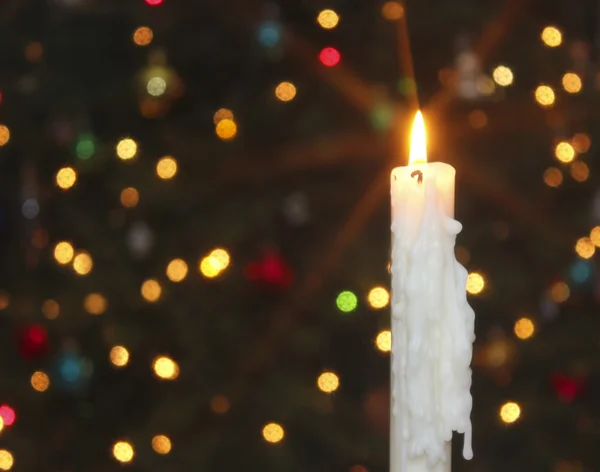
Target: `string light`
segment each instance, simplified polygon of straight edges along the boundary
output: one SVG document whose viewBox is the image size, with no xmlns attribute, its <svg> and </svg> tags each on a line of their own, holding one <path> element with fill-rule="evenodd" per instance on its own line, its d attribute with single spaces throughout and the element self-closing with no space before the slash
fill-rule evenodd
<svg viewBox="0 0 600 472">
<path fill-rule="evenodd" d="M 356 308 L 359 301 L 354 293 L 350 291 L 343 291 L 339 293 L 336 299 L 336 304 L 339 310 L 345 313 L 353 312 Z"/>
<path fill-rule="evenodd" d="M 230 407 L 230 403 L 226 396 L 222 395 L 215 395 L 211 400 L 211 408 L 215 413 L 220 414 L 224 414 L 229 411 Z"/>
<path fill-rule="evenodd" d="M 586 237 L 582 237 L 576 242 L 575 249 L 576 253 L 583 259 L 589 259 L 594 255 L 596 247 L 590 238 Z"/>
<path fill-rule="evenodd" d="M 162 289 L 158 281 L 154 279 L 149 279 L 144 281 L 141 288 L 141 293 L 144 299 L 150 302 L 154 302 L 158 301 L 161 295 Z"/>
<path fill-rule="evenodd" d="M 564 141 L 559 143 L 558 143 L 555 149 L 555 155 L 558 160 L 564 163 L 568 163 L 572 161 L 575 157 L 575 151 L 573 147 L 570 143 Z"/>
<path fill-rule="evenodd" d="M 541 105 L 545 107 L 549 107 L 553 105 L 555 101 L 555 94 L 553 90 L 550 86 L 546 85 L 541 85 L 536 88 L 535 95 L 536 101 Z"/>
<path fill-rule="evenodd" d="M 60 310 L 59 304 L 54 300 L 50 299 L 45 301 L 42 305 L 42 312 L 45 318 L 51 320 L 55 319 L 59 316 Z"/>
<path fill-rule="evenodd" d="M 86 275 L 90 273 L 93 267 L 93 261 L 90 255 L 86 252 L 79 252 L 73 260 L 73 268 L 78 275 Z"/>
<path fill-rule="evenodd" d="M 596 247 L 600 247 L 600 226 L 596 226 L 591 230 L 590 235 L 590 239 Z"/>
<path fill-rule="evenodd" d="M 108 303 L 105 297 L 98 293 L 92 293 L 87 295 L 84 301 L 84 307 L 87 312 L 93 315 L 101 315 L 106 311 Z"/>
<path fill-rule="evenodd" d="M 485 286 L 485 280 L 483 276 L 476 272 L 472 272 L 474 273 L 469 273 L 466 286 L 467 293 L 474 295 L 478 294 L 482 292 Z"/>
<path fill-rule="evenodd" d="M 166 180 L 173 178 L 176 174 L 178 169 L 177 161 L 171 156 L 165 156 L 158 161 L 156 168 L 156 172 L 159 178 Z"/>
<path fill-rule="evenodd" d="M 61 189 L 65 190 L 73 187 L 77 179 L 77 173 L 73 168 L 69 167 L 64 167 L 59 170 L 56 175 L 56 183 Z"/>
<path fill-rule="evenodd" d="M 216 133 L 219 138 L 223 140 L 232 140 L 236 136 L 237 132 L 237 126 L 235 122 L 231 119 L 223 119 L 217 124 L 216 129 Z"/>
<path fill-rule="evenodd" d="M 571 175 L 573 179 L 579 182 L 585 182 L 589 177 L 589 167 L 585 162 L 581 161 L 575 161 L 571 167 Z"/>
<path fill-rule="evenodd" d="M 158 435 L 153 437 L 152 442 L 152 446 L 153 450 L 159 454 L 165 455 L 171 452 L 172 446 L 171 440 L 167 436 L 163 435 Z"/>
<path fill-rule="evenodd" d="M 375 343 L 378 349 L 382 352 L 390 352 L 392 347 L 392 336 L 390 330 L 383 330 L 378 334 L 376 338 Z"/>
<path fill-rule="evenodd" d="M 0 125 L 0 146 L 4 146 L 5 145 L 9 142 L 10 138 L 10 132 L 9 128 L 5 125 Z"/>
<path fill-rule="evenodd" d="M 297 90 L 294 84 L 290 82 L 282 82 L 275 88 L 275 94 L 278 99 L 283 102 L 288 102 L 294 99 L 296 95 Z"/>
<path fill-rule="evenodd" d="M 153 40 L 154 34 L 151 28 L 144 26 L 136 29 L 133 35 L 133 40 L 136 45 L 141 46 L 146 46 L 150 44 Z"/>
<path fill-rule="evenodd" d="M 111 350 L 109 356 L 110 356 L 110 360 L 113 365 L 117 367 L 124 367 L 128 364 L 130 356 L 129 352 L 125 347 L 121 346 L 114 346 Z"/>
<path fill-rule="evenodd" d="M 336 391 L 339 387 L 339 377 L 335 373 L 329 372 L 324 372 L 318 377 L 317 382 L 318 387 L 322 392 L 327 393 L 332 393 Z"/>
<path fill-rule="evenodd" d="M 148 81 L 147 86 L 147 91 L 149 95 L 156 97 L 163 95 L 165 93 L 167 86 L 165 79 L 161 77 L 153 77 Z"/>
<path fill-rule="evenodd" d="M 7 471 L 11 469 L 14 463 L 14 459 L 12 454 L 8 451 L 3 449 L 1 450 L 0 451 L 0 470 Z"/>
<path fill-rule="evenodd" d="M 282 441 L 285 435 L 284 430 L 282 426 L 276 423 L 270 423 L 265 425 L 262 431 L 263 438 L 268 442 L 274 444 L 278 443 Z"/>
<path fill-rule="evenodd" d="M 49 388 L 50 384 L 50 380 L 47 374 L 41 371 L 37 371 L 32 374 L 31 380 L 31 384 L 34 389 L 39 392 L 45 392 Z"/>
<path fill-rule="evenodd" d="M 562 184 L 563 180 L 563 175 L 561 171 L 557 168 L 551 167 L 546 170 L 543 175 L 544 181 L 548 186 L 556 188 Z"/>
<path fill-rule="evenodd" d="M 493 78 L 496 83 L 501 86 L 504 87 L 510 86 L 514 80 L 514 75 L 512 71 L 508 66 L 500 65 L 494 69 L 493 74 Z"/>
<path fill-rule="evenodd" d="M 117 156 L 122 160 L 131 160 L 136 156 L 138 148 L 137 143 L 133 139 L 129 138 L 124 138 L 117 143 L 116 150 Z"/>
<path fill-rule="evenodd" d="M 550 295 L 553 300 L 557 303 L 562 303 L 568 300 L 570 296 L 570 289 L 568 285 L 564 282 L 557 282 L 550 288 Z"/>
<path fill-rule="evenodd" d="M 327 47 L 322 50 L 319 55 L 319 58 L 322 64 L 328 67 L 333 67 L 339 64 L 341 59 L 341 55 L 339 51 L 335 48 L 331 47 Z"/>
<path fill-rule="evenodd" d="M 519 418 L 521 414 L 521 408 L 517 403 L 513 402 L 508 402 L 503 404 L 500 410 L 500 418 L 504 423 L 509 424 L 516 422 Z"/>
<path fill-rule="evenodd" d="M 136 189 L 132 187 L 127 188 L 123 189 L 120 195 L 120 200 L 122 205 L 126 208 L 132 208 L 136 206 L 139 202 L 139 193 Z"/>
<path fill-rule="evenodd" d="M 581 91 L 582 87 L 582 82 L 581 78 L 576 74 L 571 72 L 565 74 L 562 79 L 563 88 L 569 93 L 575 94 Z"/>
<path fill-rule="evenodd" d="M 384 18 L 390 21 L 396 21 L 401 19 L 404 15 L 404 8 L 399 2 L 395 1 L 387 1 L 382 7 L 382 14 Z"/>
<path fill-rule="evenodd" d="M 120 441 L 115 443 L 113 447 L 113 455 L 117 461 L 124 463 L 128 463 L 132 461 L 134 457 L 134 451 L 133 446 L 128 442 L 124 441 Z"/>
<path fill-rule="evenodd" d="M 388 305 L 390 298 L 389 292 L 385 288 L 381 287 L 375 287 L 368 293 L 368 301 L 371 306 L 376 309 L 380 309 L 385 307 Z"/>
<path fill-rule="evenodd" d="M 153 362 L 153 368 L 156 375 L 160 378 L 166 380 L 172 380 L 176 379 L 179 375 L 179 367 L 177 363 L 169 357 L 164 356 L 160 356 L 155 358 Z"/>
<path fill-rule="evenodd" d="M 60 241 L 62 242 L 57 243 L 54 250 L 54 257 L 56 261 L 60 264 L 65 265 L 69 263 L 73 259 L 74 255 L 74 248 L 70 243 L 65 241 Z"/>
<path fill-rule="evenodd" d="M 227 119 L 228 120 L 234 120 L 234 116 L 233 112 L 229 109 L 225 108 L 220 108 L 214 115 L 213 120 L 215 124 L 216 125 L 223 120 Z"/>
<path fill-rule="evenodd" d="M 325 29 L 331 29 L 335 28 L 338 24 L 340 19 L 338 14 L 333 10 L 329 9 L 325 9 L 320 12 L 317 18 L 317 21 L 320 26 Z"/>
<path fill-rule="evenodd" d="M 584 133 L 578 133 L 574 135 L 572 140 L 572 144 L 575 149 L 578 153 L 584 153 L 588 151 L 591 145 L 591 141 L 588 135 Z"/>
<path fill-rule="evenodd" d="M 166 272 L 169 279 L 174 282 L 180 282 L 185 279 L 188 271 L 188 266 L 186 262 L 181 259 L 174 259 L 168 264 Z"/>
<path fill-rule="evenodd" d="M 562 42 L 562 34 L 560 30 L 554 26 L 548 26 L 543 29 L 541 34 L 541 38 L 545 45 L 552 48 L 560 46 Z"/>
<path fill-rule="evenodd" d="M 515 323 L 514 328 L 514 332 L 517 337 L 522 340 L 528 339 L 532 337 L 535 331 L 535 326 L 532 320 L 525 317 L 520 319 Z"/>
</svg>

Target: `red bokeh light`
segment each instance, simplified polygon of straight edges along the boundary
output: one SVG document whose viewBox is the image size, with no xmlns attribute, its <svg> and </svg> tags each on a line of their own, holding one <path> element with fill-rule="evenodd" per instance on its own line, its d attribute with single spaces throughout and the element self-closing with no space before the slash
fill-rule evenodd
<svg viewBox="0 0 600 472">
<path fill-rule="evenodd" d="M 10 426 L 15 422 L 16 418 L 16 414 L 14 409 L 7 405 L 4 405 L 0 406 L 0 418 L 1 416 L 6 426 Z"/>
<path fill-rule="evenodd" d="M 150 6 L 158 6 L 162 4 L 163 2 L 163 0 L 145 0 L 146 3 Z"/>
<path fill-rule="evenodd" d="M 333 67 L 337 65 L 341 61 L 341 56 L 340 52 L 336 49 L 332 47 L 327 47 L 322 50 L 319 56 L 319 58 L 322 64 L 328 67 Z"/>
</svg>

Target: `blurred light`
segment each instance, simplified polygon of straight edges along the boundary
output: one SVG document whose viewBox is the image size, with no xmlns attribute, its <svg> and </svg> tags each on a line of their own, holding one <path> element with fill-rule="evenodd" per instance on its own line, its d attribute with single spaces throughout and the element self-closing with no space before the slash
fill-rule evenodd
<svg viewBox="0 0 600 472">
<path fill-rule="evenodd" d="M 136 206 L 139 202 L 139 193 L 136 189 L 132 187 L 127 188 L 123 189 L 120 195 L 120 200 L 122 205 L 127 208 L 132 208 Z"/>
<path fill-rule="evenodd" d="M 179 375 L 179 367 L 177 363 L 170 358 L 165 356 L 161 356 L 156 358 L 153 362 L 153 368 L 155 373 L 159 378 L 167 380 L 172 380 L 176 379 Z"/>
<path fill-rule="evenodd" d="M 123 160 L 128 160 L 132 159 L 136 156 L 137 152 L 137 143 L 133 139 L 129 138 L 124 139 L 120 140 L 116 147 L 116 152 L 118 157 Z"/>
<path fill-rule="evenodd" d="M 45 318 L 52 320 L 57 318 L 59 316 L 60 310 L 59 304 L 55 301 L 51 299 L 44 301 L 42 308 L 42 312 Z"/>
<path fill-rule="evenodd" d="M 230 260 L 230 255 L 225 249 L 221 248 L 217 248 L 210 252 L 210 257 L 217 261 L 218 266 L 220 271 L 224 270 L 229 266 Z"/>
<path fill-rule="evenodd" d="M 578 133 L 574 135 L 572 140 L 572 144 L 575 150 L 579 153 L 584 153 L 588 151 L 590 147 L 591 143 L 590 139 L 588 135 L 584 133 Z"/>
<path fill-rule="evenodd" d="M 541 35 L 541 39 L 547 46 L 552 47 L 557 47 L 561 45 L 562 41 L 562 34 L 559 29 L 553 26 L 548 26 L 543 29 Z"/>
<path fill-rule="evenodd" d="M 575 246 L 575 251 L 581 258 L 585 259 L 589 259 L 594 255 L 595 251 L 595 246 L 591 239 L 587 237 L 581 237 L 577 242 Z"/>
<path fill-rule="evenodd" d="M 31 380 L 31 384 L 34 389 L 39 392 L 45 392 L 49 388 L 50 382 L 48 375 L 41 371 L 37 371 L 32 375 Z"/>
<path fill-rule="evenodd" d="M 514 75 L 512 71 L 508 66 L 500 65 L 494 69 L 493 74 L 493 78 L 496 83 L 501 86 L 504 87 L 510 86 L 514 80 Z"/>
<path fill-rule="evenodd" d="M 38 62 L 42 59 L 43 55 L 43 47 L 41 43 L 33 41 L 27 44 L 25 48 L 25 56 L 28 61 L 33 62 Z"/>
<path fill-rule="evenodd" d="M 331 393 L 337 390 L 339 386 L 339 377 L 335 373 L 329 372 L 324 372 L 318 377 L 317 382 L 318 388 L 325 393 Z"/>
<path fill-rule="evenodd" d="M 561 171 L 557 168 L 551 167 L 546 170 L 543 177 L 546 184 L 551 187 L 557 187 L 561 185 L 563 180 L 563 175 Z"/>
<path fill-rule="evenodd" d="M 181 259 L 174 259 L 168 264 L 166 273 L 169 279 L 173 282 L 180 282 L 185 279 L 188 271 L 188 266 L 186 262 Z"/>
<path fill-rule="evenodd" d="M 128 463 L 132 461 L 134 456 L 134 450 L 132 446 L 129 442 L 119 441 L 113 447 L 113 455 L 117 461 L 124 463 Z"/>
<path fill-rule="evenodd" d="M 553 90 L 550 86 L 545 85 L 541 85 L 536 88 L 535 93 L 535 98 L 538 103 L 543 106 L 547 107 L 553 105 L 555 101 L 555 94 Z"/>
<path fill-rule="evenodd" d="M 156 302 L 161 297 L 162 289 L 158 281 L 154 279 L 149 279 L 144 281 L 141 288 L 141 293 L 144 299 L 150 302 Z"/>
<path fill-rule="evenodd" d="M 341 55 L 338 50 L 332 47 L 327 47 L 322 50 L 319 55 L 319 58 L 322 64 L 328 67 L 333 67 L 340 63 Z"/>
<path fill-rule="evenodd" d="M 590 238 L 596 247 L 600 247 L 600 226 L 596 226 L 591 230 L 590 234 Z"/>
<path fill-rule="evenodd" d="M 22 212 L 24 217 L 31 220 L 37 217 L 40 209 L 37 200 L 33 198 L 29 198 L 23 203 L 22 208 Z"/>
<path fill-rule="evenodd" d="M 570 296 L 570 288 L 566 283 L 562 282 L 557 282 L 551 287 L 550 292 L 550 296 L 554 302 L 558 303 L 562 303 L 568 300 Z"/>
<path fill-rule="evenodd" d="M 154 34 L 151 28 L 143 26 L 136 29 L 133 35 L 133 40 L 136 45 L 141 46 L 147 46 L 152 42 Z"/>
<path fill-rule="evenodd" d="M 558 143 L 555 149 L 555 155 L 558 160 L 564 163 L 571 162 L 575 157 L 575 151 L 571 144 L 565 141 Z"/>
<path fill-rule="evenodd" d="M 467 292 L 474 295 L 478 294 L 482 292 L 485 286 L 485 280 L 483 276 L 476 272 L 472 272 L 474 273 L 469 273 L 467 281 L 466 288 Z"/>
<path fill-rule="evenodd" d="M 98 293 L 92 293 L 87 295 L 84 301 L 84 307 L 87 312 L 93 315 L 101 315 L 106 311 L 107 307 L 107 301 L 105 297 Z"/>
<path fill-rule="evenodd" d="M 383 352 L 390 352 L 392 347 L 392 336 L 390 330 L 382 330 L 377 336 L 375 342 L 378 349 Z"/>
<path fill-rule="evenodd" d="M 0 470 L 2 470 L 7 471 L 11 469 L 14 463 L 14 459 L 12 454 L 8 451 L 4 449 L 0 450 Z"/>
<path fill-rule="evenodd" d="M 75 170 L 70 167 L 64 167 L 57 172 L 56 177 L 56 182 L 58 186 L 62 189 L 68 189 L 72 187 L 75 183 L 77 179 L 77 175 Z"/>
<path fill-rule="evenodd" d="M 258 37 L 260 44 L 266 48 L 275 48 L 279 42 L 281 37 L 281 28 L 279 23 L 275 21 L 265 21 L 259 26 L 258 33 Z"/>
<path fill-rule="evenodd" d="M 73 267 L 76 273 L 80 275 L 86 275 L 92 271 L 93 265 L 93 261 L 90 255 L 86 252 L 81 252 L 76 255 L 73 261 Z"/>
<path fill-rule="evenodd" d="M 294 99 L 296 95 L 297 91 L 295 85 L 290 82 L 281 82 L 276 88 L 275 93 L 276 97 L 281 101 L 288 102 Z"/>
<path fill-rule="evenodd" d="M 5 145 L 9 142 L 10 138 L 10 132 L 8 127 L 4 125 L 0 125 L 0 146 L 4 146 Z"/>
<path fill-rule="evenodd" d="M 74 256 L 74 248 L 69 242 L 63 241 L 56 244 L 54 251 L 54 257 L 57 262 L 64 265 L 70 263 Z"/>
<path fill-rule="evenodd" d="M 218 260 L 212 256 L 205 256 L 201 261 L 199 265 L 199 269 L 203 276 L 207 278 L 213 278 L 217 276 L 221 271 L 221 266 Z"/>
<path fill-rule="evenodd" d="M 158 6 L 162 4 L 163 2 L 163 0 L 145 0 L 146 3 L 150 6 Z"/>
<path fill-rule="evenodd" d="M 483 95 L 487 96 L 491 96 L 495 92 L 496 86 L 494 80 L 489 77 L 485 75 L 481 75 L 481 76 L 477 78 L 476 87 L 478 92 Z"/>
<path fill-rule="evenodd" d="M 172 450 L 172 445 L 171 441 L 167 436 L 163 435 L 158 435 L 153 437 L 152 442 L 152 446 L 153 450 L 159 454 L 164 455 L 168 454 Z"/>
<path fill-rule="evenodd" d="M 0 417 L 2 417 L 5 426 L 12 426 L 14 423 L 16 419 L 16 414 L 14 409 L 7 405 L 3 405 L 1 406 L 0 407 Z"/>
<path fill-rule="evenodd" d="M 114 346 L 110 352 L 110 360 L 113 365 L 117 367 L 123 367 L 127 365 L 129 361 L 130 355 L 128 351 L 125 347 L 121 346 Z"/>
<path fill-rule="evenodd" d="M 350 291 L 343 291 L 339 293 L 336 299 L 336 304 L 339 310 L 346 313 L 351 312 L 356 309 L 358 303 L 358 299 L 354 293 Z"/>
<path fill-rule="evenodd" d="M 158 161 L 156 168 L 156 172 L 159 178 L 167 180 L 173 178 L 176 174 L 178 169 L 177 162 L 173 157 L 169 156 L 165 156 Z"/>
<path fill-rule="evenodd" d="M 338 14 L 333 10 L 329 9 L 325 9 L 320 12 L 318 16 L 317 21 L 322 28 L 327 29 L 331 29 L 335 28 L 338 24 L 340 19 Z"/>
<path fill-rule="evenodd" d="M 5 309 L 9 306 L 10 298 L 8 292 L 4 291 L 0 291 L 0 310 L 4 310 Z"/>
<path fill-rule="evenodd" d="M 521 412 L 520 406 L 517 403 L 511 402 L 503 404 L 500 410 L 500 417 L 503 422 L 508 424 L 513 423 L 519 419 Z"/>
<path fill-rule="evenodd" d="M 589 167 L 585 162 L 581 161 L 575 161 L 571 167 L 571 175 L 573 179 L 579 182 L 585 182 L 589 177 Z"/>
<path fill-rule="evenodd" d="M 224 414 L 229 411 L 230 407 L 230 403 L 227 397 L 223 395 L 215 395 L 211 400 L 211 409 L 216 413 L 220 414 Z"/>
<path fill-rule="evenodd" d="M 48 233 L 45 229 L 41 228 L 36 228 L 32 233 L 31 238 L 31 242 L 34 247 L 38 249 L 42 249 L 46 247 L 49 243 L 49 237 Z"/>
<path fill-rule="evenodd" d="M 147 86 L 147 91 L 149 95 L 156 97 L 163 95 L 165 93 L 167 86 L 165 79 L 161 77 L 153 77 L 148 81 Z"/>
<path fill-rule="evenodd" d="M 375 287 L 368 293 L 368 301 L 371 306 L 376 309 L 385 308 L 388 304 L 390 299 L 390 295 L 387 289 L 380 287 Z"/>
<path fill-rule="evenodd" d="M 224 108 L 220 108 L 214 115 L 213 120 L 215 125 L 216 125 L 221 121 L 226 119 L 234 121 L 234 115 L 232 111 L 228 109 Z"/>
<path fill-rule="evenodd" d="M 566 92 L 574 94 L 580 92 L 582 88 L 582 80 L 577 74 L 573 73 L 566 73 L 562 79 L 562 84 Z"/>
<path fill-rule="evenodd" d="M 75 151 L 79 159 L 85 160 L 89 159 L 94 155 L 95 151 L 95 142 L 93 137 L 89 135 L 82 135 L 79 139 L 76 145 Z"/>
<path fill-rule="evenodd" d="M 514 328 L 515 335 L 520 339 L 524 340 L 528 339 L 533 336 L 534 332 L 535 332 L 535 328 L 534 324 L 532 320 L 528 318 L 521 318 L 515 323 Z"/>
<path fill-rule="evenodd" d="M 572 279 L 575 283 L 582 284 L 586 282 L 591 275 L 592 271 L 591 265 L 588 260 L 578 259 L 580 260 L 575 260 L 570 269 L 570 275 Z"/>
<path fill-rule="evenodd" d="M 0 432 L 3 431 L 4 427 L 4 421 L 2 417 L 0 415 Z"/>
<path fill-rule="evenodd" d="M 468 119 L 469 123 L 473 128 L 478 129 L 482 129 L 486 127 L 488 122 L 488 118 L 486 113 L 481 110 L 474 110 L 469 113 Z"/>
<path fill-rule="evenodd" d="M 356 466 L 352 466 L 349 470 L 349 472 L 368 472 L 366 468 L 360 465 L 354 465 Z"/>
<path fill-rule="evenodd" d="M 217 124 L 216 129 L 216 133 L 219 138 L 223 140 L 231 140 L 236 136 L 237 132 L 237 125 L 233 120 L 229 119 L 223 119 Z"/>
<path fill-rule="evenodd" d="M 262 432 L 264 438 L 267 442 L 272 443 L 279 443 L 283 439 L 285 434 L 283 428 L 279 424 L 275 423 L 270 423 L 265 425 Z"/>
<path fill-rule="evenodd" d="M 404 8 L 399 2 L 395 1 L 387 1 L 382 7 L 382 14 L 384 18 L 390 21 L 396 21 L 400 19 L 404 16 Z"/>
</svg>

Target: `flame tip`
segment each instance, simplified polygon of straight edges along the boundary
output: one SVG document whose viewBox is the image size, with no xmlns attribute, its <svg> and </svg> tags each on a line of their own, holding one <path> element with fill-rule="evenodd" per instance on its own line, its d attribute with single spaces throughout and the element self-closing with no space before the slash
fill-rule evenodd
<svg viewBox="0 0 600 472">
<path fill-rule="evenodd" d="M 412 132 L 409 161 L 409 165 L 427 162 L 426 139 L 425 125 L 422 113 L 419 109 L 415 115 Z"/>
</svg>

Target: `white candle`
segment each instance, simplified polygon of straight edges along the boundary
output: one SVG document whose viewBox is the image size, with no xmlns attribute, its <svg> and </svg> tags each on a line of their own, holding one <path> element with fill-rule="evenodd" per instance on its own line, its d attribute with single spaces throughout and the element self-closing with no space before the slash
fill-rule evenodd
<svg viewBox="0 0 600 472">
<path fill-rule="evenodd" d="M 463 457 L 472 458 L 470 413 L 472 408 L 470 367 L 474 334 L 474 313 L 466 301 L 467 271 L 455 260 L 454 249 L 456 236 L 463 226 L 454 219 L 454 189 L 455 169 L 446 163 L 426 163 L 425 127 L 420 111 L 415 118 L 409 166 L 393 169 L 391 177 L 392 226 L 393 241 L 392 258 L 392 297 L 391 438 L 390 472 L 449 472 L 451 468 L 451 440 L 453 430 L 464 434 Z"/>
</svg>

